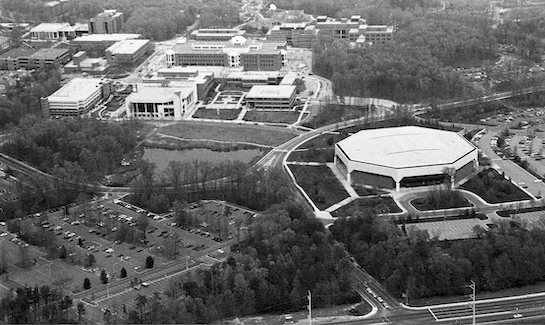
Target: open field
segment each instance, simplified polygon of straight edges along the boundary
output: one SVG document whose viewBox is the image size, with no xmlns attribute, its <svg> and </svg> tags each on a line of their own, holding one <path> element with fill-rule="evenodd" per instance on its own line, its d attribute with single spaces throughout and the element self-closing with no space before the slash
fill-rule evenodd
<svg viewBox="0 0 545 325">
<path fill-rule="evenodd" d="M 402 211 L 392 198 L 388 196 L 380 196 L 382 197 L 368 198 L 361 198 L 357 199 L 342 207 L 331 213 L 335 217 L 344 217 L 352 215 L 354 211 L 363 211 L 369 209 L 376 214 L 391 213 L 398 213 Z"/>
<path fill-rule="evenodd" d="M 296 134 L 290 130 L 277 127 L 271 127 L 248 125 L 224 124 L 197 122 L 191 122 L 189 123 L 182 122 L 166 126 L 158 130 L 160 133 L 186 139 L 206 139 L 231 142 L 243 142 L 254 143 L 263 145 L 276 146 L 285 142 L 296 136 Z"/>
<path fill-rule="evenodd" d="M 236 109 L 206 109 L 202 108 L 193 114 L 193 118 L 215 119 L 222 120 L 233 120 L 237 118 L 241 111 L 242 110 Z"/>
<path fill-rule="evenodd" d="M 291 124 L 297 121 L 300 112 L 289 111 L 285 112 L 273 111 L 259 111 L 253 110 L 247 112 L 244 117 L 244 121 L 250 121 L 270 123 L 282 123 Z"/>
<path fill-rule="evenodd" d="M 325 166 L 313 166 L 289 165 L 290 170 L 293 172 L 297 182 L 306 192 L 319 209 L 325 209 L 336 203 L 346 199 L 349 195 L 339 182 L 329 167 Z"/>
</svg>

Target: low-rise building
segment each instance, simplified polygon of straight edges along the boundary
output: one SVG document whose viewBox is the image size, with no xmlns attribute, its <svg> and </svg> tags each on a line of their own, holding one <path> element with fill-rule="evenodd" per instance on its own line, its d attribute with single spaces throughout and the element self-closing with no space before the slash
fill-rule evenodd
<svg viewBox="0 0 545 325">
<path fill-rule="evenodd" d="M 246 32 L 243 30 L 236 29 L 218 28 L 207 28 L 203 29 L 194 30 L 190 35 L 190 39 L 198 41 L 228 41 L 236 36 L 244 36 Z"/>
<path fill-rule="evenodd" d="M 20 47 L 11 50 L 7 52 L 0 55 L 0 70 L 17 70 L 23 68 L 27 68 L 30 63 L 30 56 L 36 52 L 36 50 L 25 47 Z"/>
<path fill-rule="evenodd" d="M 169 82 L 173 81 L 178 82 L 187 82 L 196 84 L 198 100 L 204 100 L 216 84 L 215 77 L 213 72 L 201 71 L 191 67 L 183 67 L 175 66 L 177 67 L 162 68 L 157 71 L 157 77 L 148 79 L 144 79 L 144 82 L 154 82 L 165 81 Z"/>
<path fill-rule="evenodd" d="M 145 119 L 176 120 L 181 119 L 189 114 L 190 110 L 194 107 L 197 100 L 197 91 L 195 83 L 181 83 L 164 87 L 166 86 L 150 84 L 139 84 L 133 87 L 133 92 L 125 99 L 126 107 L 126 116 L 130 118 Z"/>
<path fill-rule="evenodd" d="M 70 50 L 66 49 L 55 48 L 51 49 L 40 49 L 30 56 L 30 62 L 28 68 L 34 69 L 37 68 L 42 68 L 48 66 L 54 65 L 63 66 L 71 60 Z"/>
<path fill-rule="evenodd" d="M 245 70 L 264 70 L 269 71 L 280 70 L 287 62 L 287 58 L 286 43 L 278 43 L 268 42 L 264 43 L 254 40 L 248 40 L 241 36 L 237 36 L 226 42 L 221 42 L 189 41 L 185 43 L 179 43 L 166 53 L 167 61 L 167 66 L 179 65 L 180 66 L 213 66 L 236 67 L 243 66 Z"/>
<path fill-rule="evenodd" d="M 256 85 L 251 88 L 245 98 L 246 104 L 248 109 L 284 110 L 288 110 L 292 108 L 294 104 L 296 96 L 296 86 L 288 85 Z"/>
<path fill-rule="evenodd" d="M 92 75 L 105 75 L 109 70 L 109 66 L 107 60 L 103 58 L 89 58 L 85 51 L 81 51 L 73 55 L 73 60 L 67 63 L 64 67 L 65 73 L 86 73 Z"/>
<path fill-rule="evenodd" d="M 81 51 L 85 51 L 91 57 L 100 57 L 105 56 L 105 50 L 116 43 L 122 41 L 129 40 L 142 39 L 142 34 L 92 34 L 73 39 L 70 43 L 71 49 L 73 53 Z"/>
<path fill-rule="evenodd" d="M 109 10 L 104 10 L 103 12 L 92 18 L 88 24 L 89 34 L 107 34 L 118 33 L 121 31 L 123 23 L 123 13 L 113 9 Z"/>
<path fill-rule="evenodd" d="M 65 85 L 48 97 L 42 97 L 41 102 L 42 110 L 45 116 L 70 116 L 77 117 L 88 113 L 98 103 L 104 99 L 109 97 L 112 89 L 112 85 L 111 80 L 95 78 L 74 78 Z"/>
<path fill-rule="evenodd" d="M 134 39 L 132 40 L 125 40 L 116 43 L 107 48 L 105 52 L 108 63 L 112 66 L 118 66 L 131 67 L 136 65 L 143 61 L 147 57 L 153 53 L 154 49 L 154 45 L 150 40 L 144 39 Z"/>
<path fill-rule="evenodd" d="M 52 41 L 57 40 L 61 40 L 72 39 L 78 36 L 85 35 L 88 31 L 86 24 L 76 24 L 72 26 L 68 23 L 41 23 L 35 27 L 30 30 L 32 40 Z"/>
</svg>

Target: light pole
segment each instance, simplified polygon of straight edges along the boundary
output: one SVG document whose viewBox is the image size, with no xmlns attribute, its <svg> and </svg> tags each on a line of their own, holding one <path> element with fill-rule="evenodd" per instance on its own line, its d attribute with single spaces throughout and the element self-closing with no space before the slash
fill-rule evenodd
<svg viewBox="0 0 545 325">
<path fill-rule="evenodd" d="M 474 281 L 472 280 L 471 279 L 471 283 L 468 287 L 472 289 L 472 293 L 470 296 L 472 299 L 472 324 L 475 325 L 476 323 L 475 315 L 476 293 L 476 285 Z"/>
</svg>

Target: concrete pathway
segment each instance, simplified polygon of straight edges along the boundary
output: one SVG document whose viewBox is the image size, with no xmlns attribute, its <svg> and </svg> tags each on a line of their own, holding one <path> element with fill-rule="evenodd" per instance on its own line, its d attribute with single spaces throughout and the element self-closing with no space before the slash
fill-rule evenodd
<svg viewBox="0 0 545 325">
<path fill-rule="evenodd" d="M 353 188 L 343 176 L 335 165 L 334 163 L 327 163 L 327 165 L 331 170 L 340 183 L 341 183 L 350 196 L 352 198 L 356 198 L 360 197 L 357 193 Z"/>
<path fill-rule="evenodd" d="M 351 197 L 349 197 L 331 206 L 324 211 L 328 212 L 332 212 L 348 204 L 356 199 L 357 198 Z"/>
</svg>

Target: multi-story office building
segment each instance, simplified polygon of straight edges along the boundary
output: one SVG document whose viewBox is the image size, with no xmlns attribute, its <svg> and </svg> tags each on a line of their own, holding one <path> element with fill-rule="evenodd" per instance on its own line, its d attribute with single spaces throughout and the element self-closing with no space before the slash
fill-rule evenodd
<svg viewBox="0 0 545 325">
<path fill-rule="evenodd" d="M 326 16 L 318 16 L 315 22 L 311 23 L 286 23 L 274 26 L 267 34 L 267 41 L 285 41 L 290 45 L 296 47 L 310 48 L 315 40 L 317 35 L 328 35 L 337 38 L 360 44 L 365 43 L 385 43 L 391 41 L 394 31 L 393 26 L 381 25 L 368 25 L 364 19 L 357 15 L 347 18 L 343 18 L 339 20 L 330 18 Z"/>
<path fill-rule="evenodd" d="M 88 24 L 90 34 L 109 34 L 118 33 L 121 31 L 123 23 L 123 13 L 117 12 L 114 8 L 113 10 L 105 10 L 90 20 Z"/>
<path fill-rule="evenodd" d="M 204 100 L 216 84 L 215 77 L 213 72 L 200 71 L 191 67 L 184 67 L 177 66 L 173 67 L 163 68 L 157 71 L 157 76 L 153 78 L 144 79 L 143 83 L 164 83 L 169 84 L 172 82 L 187 82 L 196 84 L 198 100 Z"/>
<path fill-rule="evenodd" d="M 269 31 L 266 36 L 268 41 L 285 42 L 289 45 L 295 47 L 307 48 L 311 48 L 316 38 L 318 32 L 315 28 L 315 26 L 305 22 L 302 23 L 285 23 L 280 25 L 276 25 L 272 27 Z"/>
<path fill-rule="evenodd" d="M 292 108 L 294 104 L 296 96 L 296 86 L 288 85 L 256 85 L 251 88 L 245 98 L 246 104 L 248 109 L 286 110 L 288 110 Z"/>
<path fill-rule="evenodd" d="M 152 53 L 153 53 L 154 47 L 153 43 L 149 40 L 141 39 L 137 39 L 133 40 L 126 40 L 118 42 L 112 45 L 105 50 L 106 58 L 111 66 L 126 66 L 131 67 L 141 62 Z"/>
<path fill-rule="evenodd" d="M 0 55 L 0 70 L 36 69 L 56 64 L 62 66 L 71 60 L 70 50 L 66 49 L 41 49 L 37 51 L 23 47 L 12 50 Z"/>
<path fill-rule="evenodd" d="M 333 19 L 326 16 L 318 16 L 314 26 L 319 32 L 320 34 L 329 35 L 341 39 L 345 39 L 353 42 L 362 41 L 369 43 L 385 43 L 391 41 L 394 30 L 393 26 L 377 25 L 368 25 L 365 19 L 362 19 L 360 15 L 355 15 L 349 18 Z"/>
<path fill-rule="evenodd" d="M 200 29 L 193 31 L 190 35 L 191 40 L 203 41 L 227 41 L 236 36 L 244 36 L 246 32 L 243 30 L 234 29 L 218 28 L 208 28 L 204 29 Z"/>
<path fill-rule="evenodd" d="M 138 84 L 133 88 L 134 92 L 129 95 L 126 99 L 126 116 L 130 118 L 145 119 L 162 119 L 179 120 L 186 116 L 194 106 L 197 100 L 197 88 L 195 83 L 185 82 L 181 83 L 175 83 L 168 86 L 164 86 L 157 84 Z"/>
<path fill-rule="evenodd" d="M 112 84 L 110 80 L 95 78 L 75 78 L 51 95 L 41 99 L 42 110 L 45 116 L 79 116 L 88 113 L 98 103 L 109 96 L 111 92 Z"/>
<path fill-rule="evenodd" d="M 190 41 L 176 45 L 166 53 L 167 61 L 167 66 L 179 65 L 184 66 L 213 66 L 236 67 L 243 66 L 245 70 L 261 70 L 272 71 L 281 69 L 287 63 L 287 58 L 286 43 L 277 43 L 269 42 L 264 43 L 253 40 L 248 40 L 241 36 L 235 36 L 230 41 L 221 42 Z"/>
<path fill-rule="evenodd" d="M 86 51 L 90 57 L 101 57 L 105 55 L 105 50 L 116 43 L 122 41 L 127 40 L 142 39 L 142 34 L 93 34 L 75 38 L 70 43 L 71 49 L 74 54 L 80 51 Z"/>
<path fill-rule="evenodd" d="M 8 37 L 0 36 L 0 51 L 3 51 L 9 49 L 12 43 L 10 38 Z"/>
</svg>

